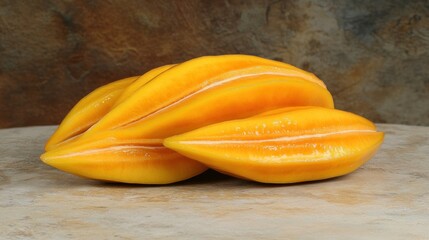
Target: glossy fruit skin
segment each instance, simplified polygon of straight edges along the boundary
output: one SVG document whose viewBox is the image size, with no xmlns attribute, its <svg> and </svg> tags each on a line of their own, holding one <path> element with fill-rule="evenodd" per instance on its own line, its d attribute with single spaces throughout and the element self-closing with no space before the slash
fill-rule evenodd
<svg viewBox="0 0 429 240">
<path fill-rule="evenodd" d="M 46 151 L 53 149 L 62 143 L 71 139 L 84 132 L 104 116 L 111 108 L 115 103 L 116 99 L 121 95 L 124 89 L 138 78 L 137 76 L 116 81 L 98 88 L 80 100 L 65 117 L 57 129 L 47 142 L 45 146 Z"/>
<path fill-rule="evenodd" d="M 70 150 L 79 151 L 82 146 L 96 147 L 93 143 L 104 143 L 103 139 L 114 138 L 119 141 L 126 141 L 130 139 L 160 139 L 221 121 L 247 117 L 269 110 L 287 106 L 300 106 L 313 105 L 334 108 L 332 97 L 321 80 L 317 79 L 314 75 L 286 64 L 251 56 L 235 55 L 197 58 L 184 63 L 173 66 L 157 76 L 140 88 L 110 111 L 101 119 L 83 134 L 77 142 L 68 144 Z M 208 71 L 201 73 L 200 67 L 207 67 Z"/>
<path fill-rule="evenodd" d="M 116 182 L 139 184 L 167 184 L 181 181 L 199 174 L 208 168 L 199 162 L 188 159 L 188 158 L 162 146 L 116 145 L 115 146 L 93 150 L 89 150 L 76 153 L 62 154 L 58 154 L 55 152 L 47 152 L 41 156 L 42 160 L 47 164 L 78 176 L 105 181 Z"/>
<path fill-rule="evenodd" d="M 325 96 L 320 96 L 321 102 L 312 102 L 311 104 L 327 107 L 333 107 L 333 102 L 332 97 L 321 80 L 311 74 L 287 64 L 252 56 L 240 55 L 224 55 L 220 56 L 209 56 L 193 59 L 177 65 L 162 73 L 139 89 L 132 95 L 105 115 L 102 119 L 84 134 L 88 136 L 103 130 L 112 130 L 120 128 L 122 130 L 130 126 L 142 125 L 146 125 L 148 120 L 156 117 L 159 120 L 158 114 L 170 109 L 171 106 L 180 103 L 192 96 L 200 95 L 211 92 L 224 85 L 233 85 L 245 81 L 249 82 L 249 79 L 256 81 L 267 76 L 277 77 L 279 79 L 289 79 L 293 78 L 299 81 L 318 86 L 321 89 L 313 94 L 317 97 L 319 92 Z M 158 134 L 162 129 L 157 128 L 152 131 L 159 135 L 169 135 L 169 130 L 164 134 Z M 303 105 L 309 105 L 305 98 L 297 98 L 301 100 Z M 300 104 L 298 100 L 293 104 Z M 233 115 L 228 119 L 234 119 Z M 264 72 L 261 68 L 268 70 Z M 203 106 L 206 108 L 213 106 Z M 248 114 L 250 117 L 253 113 Z"/>
<path fill-rule="evenodd" d="M 118 105 L 134 93 L 138 89 L 163 72 L 174 66 L 175 65 L 167 65 L 150 70 L 141 76 L 136 76 L 118 80 L 100 87 L 96 89 L 80 100 L 65 117 L 57 129 L 47 142 L 45 146 L 45 150 L 48 151 L 79 136 L 90 128 L 102 118 L 113 108 Z"/>
<path fill-rule="evenodd" d="M 43 162 L 64 171 L 87 178 L 128 183 L 151 184 L 167 184 L 184 180 L 204 172 L 208 166 L 222 170 L 214 165 L 201 160 L 192 154 L 184 153 L 170 145 L 171 139 L 164 142 L 165 138 L 184 133 L 210 125 L 237 119 L 243 119 L 289 111 L 285 107 L 317 106 L 329 109 L 334 107 L 333 99 L 323 82 L 314 75 L 287 64 L 253 56 L 241 55 L 223 55 L 221 56 L 209 56 L 193 59 L 183 63 L 163 66 L 152 70 L 141 76 L 118 81 L 99 88 L 80 101 L 67 116 L 46 145 L 47 152 L 40 156 Z"/>
<path fill-rule="evenodd" d="M 250 118 L 223 122 L 205 127 L 186 133 L 164 139 L 164 145 L 190 158 L 194 159 L 222 172 L 242 178 L 265 183 L 290 183 L 319 180 L 345 175 L 355 170 L 371 158 L 383 141 L 383 133 L 377 132 L 374 125 L 369 121 L 357 115 L 339 110 L 316 107 L 301 107 L 278 110 Z"/>
</svg>

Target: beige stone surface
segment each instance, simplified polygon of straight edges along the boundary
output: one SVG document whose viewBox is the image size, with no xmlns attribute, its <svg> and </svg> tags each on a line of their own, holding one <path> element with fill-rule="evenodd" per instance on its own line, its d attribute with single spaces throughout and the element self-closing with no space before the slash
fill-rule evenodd
<svg viewBox="0 0 429 240">
<path fill-rule="evenodd" d="M 44 165 L 37 157 L 42 153 L 44 142 L 53 131 L 54 127 L 31 127 L 0 130 L 0 239 L 429 239 L 429 127 L 379 124 L 378 128 L 386 133 L 385 142 L 375 157 L 357 171 L 349 175 L 329 180 L 301 184 L 281 185 L 266 185 L 239 180 L 211 172 L 184 182 L 165 186 L 145 186 L 102 183 L 73 176 Z"/>
</svg>

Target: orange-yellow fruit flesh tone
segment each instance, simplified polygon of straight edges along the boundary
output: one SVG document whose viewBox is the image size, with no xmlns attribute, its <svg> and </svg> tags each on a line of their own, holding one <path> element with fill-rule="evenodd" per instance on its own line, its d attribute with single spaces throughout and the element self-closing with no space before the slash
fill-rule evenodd
<svg viewBox="0 0 429 240">
<path fill-rule="evenodd" d="M 144 109 L 139 109 L 143 106 L 146 110 L 152 108 L 151 103 L 158 101 L 157 96 L 150 95 L 153 101 L 147 101 L 139 91 L 151 88 L 148 84 L 141 88 L 136 93 L 114 109 L 84 134 L 85 141 L 91 141 L 111 135 L 122 138 L 161 138 L 184 132 L 221 121 L 252 116 L 260 112 L 287 106 L 302 106 L 311 105 L 332 108 L 333 104 L 332 97 L 327 89 L 321 84 L 306 79 L 287 69 L 269 66 L 257 66 L 218 75 L 212 83 L 185 96 L 177 97 L 172 93 L 171 97 L 178 100 L 166 102 L 160 109 L 154 109 L 143 114 L 137 119 L 130 119 L 129 113 L 135 115 Z M 105 121 L 114 114 L 117 121 L 122 121 L 121 126 L 108 129 L 96 129 Z M 176 66 L 153 79 L 150 83 L 157 83 L 158 78 L 170 71 L 173 71 L 180 66 Z M 176 84 L 163 87 L 167 92 L 175 88 Z M 176 91 L 175 95 L 182 95 L 184 91 Z M 191 85 L 186 86 L 190 88 L 195 88 Z M 147 94 L 153 92 L 148 90 Z"/>
<path fill-rule="evenodd" d="M 48 141 L 45 147 L 46 150 L 50 150 L 67 141 L 79 135 L 86 130 L 103 117 L 106 113 L 119 104 L 131 95 L 137 90 L 153 78 L 165 71 L 174 66 L 175 65 L 167 65 L 150 70 L 141 76 L 132 77 L 116 81 L 98 88 L 90 93 L 76 104 L 68 114 Z"/>
<path fill-rule="evenodd" d="M 67 116 L 46 145 L 47 152 L 41 156 L 42 161 L 61 170 L 83 177 L 108 181 L 147 184 L 164 184 L 185 180 L 206 170 L 208 166 L 219 171 L 238 177 L 266 183 L 289 183 L 324 179 L 350 173 L 367 161 L 375 152 L 383 140 L 383 133 L 377 132 L 374 125 L 366 119 L 350 113 L 332 109 L 334 105 L 331 95 L 322 81 L 312 74 L 287 64 L 252 56 L 240 55 L 224 55 L 197 58 L 177 65 L 168 65 L 154 69 L 141 76 L 115 82 L 96 90 L 80 101 Z"/>
<path fill-rule="evenodd" d="M 72 109 L 63 120 L 55 132 L 46 143 L 45 148 L 47 150 L 53 149 L 57 145 L 85 131 L 105 115 L 111 108 L 117 99 L 121 94 L 124 88 L 137 79 L 139 77 L 132 77 L 116 81 L 98 88 L 80 100 Z"/>
<path fill-rule="evenodd" d="M 178 101 L 194 93 L 203 91 L 222 84 L 235 81 L 247 76 L 268 74 L 275 75 L 281 75 L 299 77 L 324 87 L 324 83 L 312 74 L 287 64 L 252 56 L 240 55 L 225 55 L 221 56 L 212 56 L 196 58 L 177 65 L 160 74 L 142 87 L 135 91 L 133 95 L 129 97 L 111 111 L 89 130 L 85 134 L 89 134 L 103 130 L 115 129 L 133 123 Z"/>
<path fill-rule="evenodd" d="M 229 121 L 211 125 L 180 135 L 174 136 L 164 140 L 164 145 L 188 157 L 199 161 L 219 171 L 243 178 L 266 183 L 290 183 L 325 179 L 350 173 L 366 162 L 376 152 L 383 140 L 383 133 L 377 132 L 374 125 L 369 121 L 354 114 L 338 110 L 316 107 L 302 107 L 300 108 L 278 110 L 269 114 L 256 116 L 251 118 Z"/>
<path fill-rule="evenodd" d="M 134 94 L 137 90 L 156 77 L 160 74 L 171 68 L 175 66 L 174 64 L 170 64 L 172 65 L 167 65 L 156 68 L 149 71 L 136 79 L 136 80 L 126 87 L 116 101 L 114 105 L 115 106 L 119 105 L 121 103 L 130 96 Z"/>
<path fill-rule="evenodd" d="M 74 153 L 93 151 L 93 155 L 84 155 L 80 158 L 87 158 L 88 163 L 93 161 L 96 149 L 105 148 L 113 148 L 119 145 L 138 145 L 157 144 L 162 149 L 160 138 L 220 121 L 249 116 L 264 110 L 289 105 L 324 105 L 332 108 L 332 98 L 327 90 L 316 84 L 300 79 L 288 78 L 268 75 L 257 79 L 250 79 L 246 82 L 232 84 L 231 86 L 225 85 L 221 86 L 216 90 L 210 91 L 185 101 L 181 104 L 159 114 L 155 117 L 149 118 L 142 124 L 127 128 L 100 132 L 93 134 L 91 138 L 76 139 L 58 147 L 44 156 L 46 163 L 59 168 L 54 162 L 62 156 L 76 156 Z M 193 160 L 189 160 L 190 177 L 195 174 L 191 167 L 198 165 Z M 140 148 L 142 157 L 146 148 Z M 71 172 L 68 168 L 62 167 L 64 171 Z M 259 94 L 263 91 L 270 94 Z M 137 142 L 139 138 L 144 142 Z M 93 169 L 86 169 L 89 173 Z M 185 164 L 184 160 L 180 163 Z M 196 170 L 200 171 L 201 167 Z"/>
<path fill-rule="evenodd" d="M 87 178 L 108 181 L 128 183 L 149 184 L 166 184 L 184 180 L 199 174 L 207 169 L 206 166 L 196 161 L 191 160 L 177 153 L 162 146 L 118 145 L 114 146 L 66 154 L 59 154 L 54 150 L 44 154 L 40 157 L 45 163 L 63 171 Z"/>
<path fill-rule="evenodd" d="M 249 117 L 264 111 L 289 106 L 301 106 L 311 105 L 329 107 L 333 107 L 332 97 L 328 91 L 319 85 L 304 80 L 299 78 L 265 75 L 267 76 L 251 77 L 234 83 L 226 84 L 190 96 L 160 110 L 146 117 L 141 119 L 137 122 L 120 128 L 95 132 L 86 134 L 77 141 L 71 142 L 64 146 L 70 151 L 80 151 L 84 149 L 103 147 L 106 142 L 102 139 L 108 139 L 115 138 L 116 141 L 125 141 L 128 139 L 160 139 L 177 134 L 183 133 L 191 130 L 211 124 L 228 120 Z"/>
<path fill-rule="evenodd" d="M 224 56 L 199 58 L 177 65 L 168 65 L 150 71 L 127 86 L 108 113 L 77 138 L 71 139 L 44 154 L 42 158 L 44 162 L 65 171 L 86 177 L 113 181 L 147 183 L 163 183 L 158 180 L 149 181 L 143 178 L 139 180 L 127 180 L 128 172 L 135 170 L 132 163 L 130 169 L 122 168 L 123 179 L 115 180 L 108 174 L 102 173 L 102 178 L 93 172 L 93 168 L 83 168 L 92 164 L 100 169 L 111 167 L 114 158 L 119 162 L 136 162 L 136 156 L 143 157 L 138 161 L 145 162 L 146 150 L 155 146 L 161 153 L 168 152 L 162 144 L 162 138 L 181 133 L 214 123 L 239 118 L 248 117 L 265 111 L 287 106 L 315 105 L 330 108 L 334 107 L 332 97 L 321 80 L 311 74 L 287 64 L 251 56 L 235 55 Z M 176 154 L 180 168 L 170 163 L 163 168 L 188 169 L 186 175 L 183 171 L 178 178 L 171 169 L 172 178 L 178 181 L 189 178 L 206 169 L 203 164 Z M 109 154 L 111 149 L 128 149 L 124 146 L 132 148 L 133 155 L 117 154 Z M 73 159 L 79 159 L 88 165 L 74 166 Z M 95 160 L 109 156 L 110 162 L 97 161 Z M 206 71 L 201 71 L 203 67 Z"/>
</svg>

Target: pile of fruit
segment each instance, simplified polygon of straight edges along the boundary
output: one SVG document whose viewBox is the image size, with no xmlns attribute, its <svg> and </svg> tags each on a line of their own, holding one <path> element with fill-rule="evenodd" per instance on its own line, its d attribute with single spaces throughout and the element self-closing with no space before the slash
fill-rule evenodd
<svg viewBox="0 0 429 240">
<path fill-rule="evenodd" d="M 47 164 L 64 171 L 87 178 L 118 182 L 148 184 L 166 184 L 181 181 L 197 175 L 210 168 L 235 177 L 266 183 L 289 183 L 324 179 L 351 173 L 372 157 L 383 141 L 383 133 L 377 132 L 373 123 L 355 114 L 334 109 L 333 98 L 323 82 L 314 75 L 285 63 L 247 55 L 222 55 L 201 57 L 178 64 L 159 67 L 139 76 L 116 81 L 96 89 L 76 104 L 48 141 L 41 159 Z"/>
</svg>

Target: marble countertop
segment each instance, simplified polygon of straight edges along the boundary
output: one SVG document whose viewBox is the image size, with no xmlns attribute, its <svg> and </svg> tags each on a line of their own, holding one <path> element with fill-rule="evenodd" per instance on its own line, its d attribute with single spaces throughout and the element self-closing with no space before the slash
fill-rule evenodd
<svg viewBox="0 0 429 240">
<path fill-rule="evenodd" d="M 281 185 L 268 185 L 249 182 L 228 177 L 211 171 L 185 182 L 164 186 L 147 186 L 103 183 L 81 178 L 61 172 L 42 163 L 39 159 L 45 141 L 54 130 L 53 126 L 4 129 L 0 131 L 0 239 L 235 239 L 429 239 L 429 127 L 378 124 L 379 130 L 386 132 L 385 142 L 375 157 L 354 173 L 334 179 L 301 184 Z"/>
</svg>

